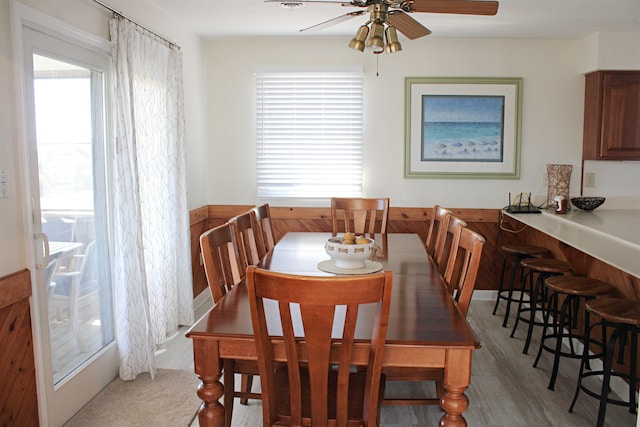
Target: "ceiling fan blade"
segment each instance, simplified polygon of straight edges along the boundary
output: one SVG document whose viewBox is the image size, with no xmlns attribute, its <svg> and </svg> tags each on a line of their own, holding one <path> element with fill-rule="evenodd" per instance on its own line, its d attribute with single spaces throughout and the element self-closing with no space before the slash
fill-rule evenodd
<svg viewBox="0 0 640 427">
<path fill-rule="evenodd" d="M 305 28 L 300 30 L 300 32 L 305 31 L 314 31 L 323 29 L 337 24 L 348 20 L 354 17 L 362 15 L 367 11 L 362 9 L 362 11 L 350 12 L 344 15 L 339 16 L 312 26 Z"/>
<path fill-rule="evenodd" d="M 415 12 L 440 13 L 462 14 L 481 15 L 495 15 L 498 10 L 498 1 L 460 0 L 413 0 L 410 6 L 410 11 Z"/>
<path fill-rule="evenodd" d="M 396 10 L 394 11 L 390 11 L 386 20 L 390 25 L 394 27 L 409 39 L 413 40 L 431 34 L 431 31 L 407 14 L 401 11 Z"/>
</svg>

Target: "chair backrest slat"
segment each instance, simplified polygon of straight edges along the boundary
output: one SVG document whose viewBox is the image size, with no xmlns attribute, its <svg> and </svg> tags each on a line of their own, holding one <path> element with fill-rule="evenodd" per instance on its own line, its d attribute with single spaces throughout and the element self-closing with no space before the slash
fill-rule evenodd
<svg viewBox="0 0 640 427">
<path fill-rule="evenodd" d="M 459 310 L 466 316 L 470 304 L 478 273 L 482 251 L 485 240 L 483 236 L 465 227 L 458 225 L 454 235 L 453 246 L 444 276 L 444 279 L 450 291 L 458 305 Z"/>
<path fill-rule="evenodd" d="M 261 234 L 260 228 L 257 222 L 256 216 L 254 210 L 250 210 L 232 218 L 228 221 L 235 224 L 236 236 L 238 244 L 240 255 L 244 262 L 248 265 L 257 265 L 266 253 Z"/>
<path fill-rule="evenodd" d="M 453 215 L 449 215 L 445 220 L 441 229 L 440 230 L 436 247 L 436 256 L 435 261 L 440 273 L 444 274 L 448 264 L 449 257 L 453 247 L 453 241 L 455 232 L 459 225 L 460 226 L 465 228 L 467 227 L 467 223 L 461 219 Z"/>
<path fill-rule="evenodd" d="M 253 210 L 255 214 L 258 225 L 260 229 L 262 239 L 262 243 L 264 246 L 263 252 L 266 253 L 270 251 L 274 248 L 275 244 L 275 240 L 274 233 L 272 225 L 270 208 L 269 204 L 263 204 L 263 205 L 254 207 Z"/>
<path fill-rule="evenodd" d="M 389 198 L 331 198 L 331 205 L 332 229 L 333 236 L 341 232 L 352 232 L 356 234 L 368 234 L 372 235 L 377 232 L 384 234 L 387 228 L 389 205 Z"/>
<path fill-rule="evenodd" d="M 429 255 L 435 260 L 436 258 L 436 248 L 440 231 L 442 228 L 446 228 L 446 224 L 450 215 L 452 215 L 451 211 L 435 204 L 432 211 L 432 218 L 425 244 Z"/>
<path fill-rule="evenodd" d="M 200 243 L 207 280 L 214 302 L 219 301 L 231 288 L 237 284 L 244 278 L 246 267 L 242 262 L 239 252 L 236 236 L 235 225 L 232 223 L 226 223 L 211 229 L 203 233 L 200 237 Z"/>
</svg>

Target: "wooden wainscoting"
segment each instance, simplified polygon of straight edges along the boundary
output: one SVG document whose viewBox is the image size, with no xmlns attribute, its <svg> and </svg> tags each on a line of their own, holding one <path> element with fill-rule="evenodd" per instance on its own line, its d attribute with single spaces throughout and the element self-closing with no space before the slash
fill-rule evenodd
<svg viewBox="0 0 640 427">
<path fill-rule="evenodd" d="M 2 346 L 0 353 L 0 426 L 39 426 L 35 368 L 29 298 L 31 294 L 31 285 L 30 272 L 25 269 L 18 272 L 0 278 L 0 342 Z"/>
<path fill-rule="evenodd" d="M 499 209 L 451 209 L 453 213 L 466 221 L 470 228 L 482 234 L 486 239 L 476 289 L 483 290 L 495 290 L 498 286 L 496 276 L 501 267 L 502 258 L 498 259 L 495 243 L 499 236 Z M 251 209 L 254 205 L 210 205 L 191 211 L 191 244 L 194 297 L 207 288 L 207 283 L 200 257 L 199 237 L 204 231 L 224 223 L 230 218 Z M 272 224 L 276 241 L 286 233 L 291 231 L 324 232 L 331 232 L 331 219 L 330 208 L 277 207 L 271 206 Z M 390 207 L 387 230 L 391 233 L 417 233 L 425 240 L 431 219 L 432 207 L 416 208 Z"/>
</svg>

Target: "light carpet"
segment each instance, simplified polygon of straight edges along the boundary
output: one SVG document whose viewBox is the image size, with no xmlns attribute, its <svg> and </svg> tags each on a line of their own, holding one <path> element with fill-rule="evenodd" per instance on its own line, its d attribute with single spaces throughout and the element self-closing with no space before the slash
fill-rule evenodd
<svg viewBox="0 0 640 427">
<path fill-rule="evenodd" d="M 197 387 L 200 381 L 193 371 L 160 369 L 153 381 L 148 373 L 140 374 L 134 381 L 123 381 L 118 378 L 114 380 L 64 426 L 70 427 L 92 427 L 149 426 L 172 427 L 189 426 L 194 418 L 201 403 L 196 393 Z"/>
</svg>

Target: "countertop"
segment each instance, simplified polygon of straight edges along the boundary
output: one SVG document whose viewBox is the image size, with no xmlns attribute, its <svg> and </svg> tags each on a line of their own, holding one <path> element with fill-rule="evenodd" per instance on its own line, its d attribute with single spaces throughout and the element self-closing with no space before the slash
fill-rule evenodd
<svg viewBox="0 0 640 427">
<path fill-rule="evenodd" d="M 510 214 L 504 211 L 504 214 L 571 246 L 589 255 L 640 279 L 640 210 L 630 209 L 597 209 L 590 212 L 573 210 L 565 214 L 557 214 L 553 211 L 544 211 L 540 214 Z"/>
</svg>

